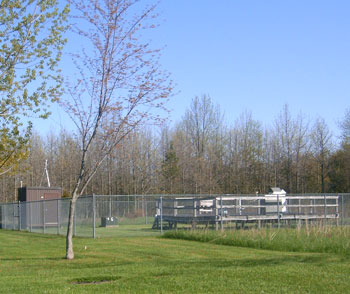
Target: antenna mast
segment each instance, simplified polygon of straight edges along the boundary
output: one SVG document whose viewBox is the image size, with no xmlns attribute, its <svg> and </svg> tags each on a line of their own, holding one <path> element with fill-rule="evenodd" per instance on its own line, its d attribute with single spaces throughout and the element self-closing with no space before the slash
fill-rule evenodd
<svg viewBox="0 0 350 294">
<path fill-rule="evenodd" d="M 47 179 L 48 187 L 50 187 L 50 181 L 48 171 L 48 161 L 46 158 L 45 163 L 45 171 Z"/>
</svg>

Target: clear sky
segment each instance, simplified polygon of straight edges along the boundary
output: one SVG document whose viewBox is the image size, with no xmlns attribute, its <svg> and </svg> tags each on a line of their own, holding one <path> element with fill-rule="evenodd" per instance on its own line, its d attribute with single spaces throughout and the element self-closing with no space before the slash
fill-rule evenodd
<svg viewBox="0 0 350 294">
<path fill-rule="evenodd" d="M 170 119 L 174 122 L 180 120 L 193 97 L 208 93 L 215 104 L 219 104 L 228 123 L 232 123 L 245 110 L 251 111 L 254 118 L 268 125 L 273 121 L 285 103 L 289 104 L 291 112 L 295 115 L 301 111 L 311 119 L 319 116 L 324 117 L 332 130 L 337 133 L 337 121 L 343 117 L 345 108 L 350 107 L 350 1 L 338 1 L 244 0 L 162 0 L 159 9 L 161 27 L 152 36 L 154 47 L 165 47 L 161 62 L 165 69 L 172 73 L 172 78 L 177 85 L 178 94 L 174 96 L 169 104 L 172 111 Z M 44 124 L 36 125 L 37 129 L 54 128 L 59 121 L 65 121 L 63 110 Z"/>
</svg>

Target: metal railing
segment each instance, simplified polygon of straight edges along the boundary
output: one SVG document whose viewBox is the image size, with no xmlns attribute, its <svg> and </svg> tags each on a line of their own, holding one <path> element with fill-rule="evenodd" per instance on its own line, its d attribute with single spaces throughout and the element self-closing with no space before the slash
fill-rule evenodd
<svg viewBox="0 0 350 294">
<path fill-rule="evenodd" d="M 196 197 L 176 197 L 172 199 L 162 199 L 158 202 L 158 206 L 161 206 L 157 218 L 161 220 L 161 226 L 158 221 L 157 225 L 162 230 L 164 225 L 167 229 L 177 228 L 179 223 L 186 225 L 191 224 L 192 228 L 198 225 L 215 225 L 216 230 L 220 227 L 222 229 L 233 224 L 241 226 L 251 223 L 260 227 L 266 224 L 275 225 L 279 228 L 282 225 L 301 224 L 307 222 L 316 222 L 326 224 L 342 225 L 349 224 L 350 218 L 350 194 L 309 194 L 307 195 L 290 195 L 286 196 L 272 195 L 227 195 L 204 197 L 200 198 Z"/>
</svg>

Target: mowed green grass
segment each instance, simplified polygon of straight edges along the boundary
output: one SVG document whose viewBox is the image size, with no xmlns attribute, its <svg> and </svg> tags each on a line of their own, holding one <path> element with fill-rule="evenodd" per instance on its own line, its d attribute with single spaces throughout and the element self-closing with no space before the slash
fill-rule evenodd
<svg viewBox="0 0 350 294">
<path fill-rule="evenodd" d="M 63 236 L 46 235 L 0 230 L 0 293 L 202 293 L 350 293 L 350 259 L 343 255 L 319 253 L 296 253 L 244 248 L 181 240 L 174 240 L 155 237 L 138 237 L 104 238 L 94 240 L 89 238 L 74 238 L 76 259 L 71 261 L 63 259 L 65 252 L 65 240 Z"/>
</svg>

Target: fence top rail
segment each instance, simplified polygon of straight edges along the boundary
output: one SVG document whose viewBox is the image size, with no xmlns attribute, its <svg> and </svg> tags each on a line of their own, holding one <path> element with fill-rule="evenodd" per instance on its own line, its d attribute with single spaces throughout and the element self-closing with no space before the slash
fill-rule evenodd
<svg viewBox="0 0 350 294">
<path fill-rule="evenodd" d="M 265 194 L 145 194 L 141 195 L 82 195 L 77 199 L 90 199 L 94 197 L 97 199 L 106 198 L 131 198 L 129 197 L 138 198 L 146 197 L 145 201 L 149 201 L 149 199 L 156 200 L 162 197 L 163 201 L 172 200 L 190 200 L 194 199 L 207 200 L 213 199 L 230 200 L 238 199 L 239 200 L 261 200 L 266 199 Z M 310 194 L 288 194 L 285 196 L 278 196 L 288 199 L 300 200 L 307 199 L 311 200 L 324 199 L 326 196 L 326 199 L 338 199 L 339 196 L 343 196 L 350 197 L 350 193 L 328 193 L 324 194 L 312 193 L 314 194 L 308 193 Z M 72 198 L 59 198 L 57 199 L 37 200 L 33 201 L 21 202 L 22 203 L 35 203 L 55 201 L 70 201 Z M 9 202 L 5 203 L 0 203 L 0 205 L 10 205 L 17 204 L 20 202 Z M 272 195 L 268 197 L 278 197 L 274 195 Z"/>
<path fill-rule="evenodd" d="M 253 193 L 255 194 L 136 194 L 108 195 L 94 195 L 96 198 L 103 197 L 134 197 L 138 198 L 141 197 L 154 198 L 158 198 L 162 197 L 166 199 L 167 198 L 201 198 L 230 197 L 262 197 L 268 194 L 257 194 Z M 289 193 L 286 195 L 291 197 L 300 196 L 325 196 L 323 195 L 330 196 L 349 196 L 350 198 L 350 193 L 298 193 L 300 194 L 293 193 Z M 92 195 L 83 195 L 86 196 L 91 197 Z"/>
<path fill-rule="evenodd" d="M 216 197 L 208 198 L 201 198 L 203 199 L 198 198 L 198 201 L 205 200 L 229 201 L 236 200 L 255 201 L 260 200 L 273 199 L 271 200 L 276 199 L 277 201 L 277 198 L 289 200 L 322 200 L 326 199 L 328 200 L 333 199 L 335 200 L 339 198 L 339 196 L 285 196 L 270 195 L 266 196 L 252 196 L 248 197 L 244 196 Z M 174 201 L 178 200 L 189 201 L 195 200 L 197 198 L 174 198 L 170 199 L 163 199 L 163 201 Z"/>
<path fill-rule="evenodd" d="M 338 196 L 330 196 L 326 195 L 322 196 L 288 196 L 272 195 L 268 195 L 266 196 L 260 196 L 244 197 L 236 196 L 228 197 L 216 198 L 217 200 L 221 200 L 221 199 L 226 201 L 229 200 L 252 200 L 250 201 L 257 200 L 274 199 L 281 198 L 279 199 L 294 200 L 312 200 L 337 199 L 340 197 Z"/>
<path fill-rule="evenodd" d="M 335 200 L 339 199 L 339 196 L 285 196 L 269 195 L 267 196 L 252 196 L 248 197 L 244 196 L 214 197 L 210 198 L 199 198 L 196 200 L 201 201 L 205 200 L 228 201 L 235 201 L 237 200 L 250 201 L 267 200 L 265 199 L 273 200 L 279 198 L 279 199 L 292 200 L 325 200 L 323 199 L 330 200 Z M 164 202 L 183 201 L 192 201 L 197 199 L 195 198 L 171 198 L 169 199 L 163 199 Z"/>
</svg>

